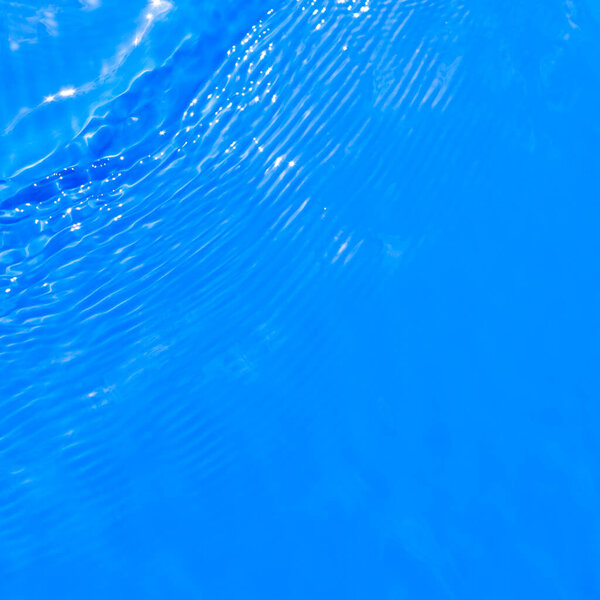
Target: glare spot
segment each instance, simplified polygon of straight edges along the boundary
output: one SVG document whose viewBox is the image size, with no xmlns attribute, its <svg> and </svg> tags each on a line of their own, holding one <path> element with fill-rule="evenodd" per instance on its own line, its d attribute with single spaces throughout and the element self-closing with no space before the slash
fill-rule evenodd
<svg viewBox="0 0 600 600">
<path fill-rule="evenodd" d="M 58 92 L 58 94 L 61 98 L 65 98 L 72 97 L 76 94 L 76 89 L 73 87 L 67 87 L 69 88 L 64 88 Z"/>
</svg>

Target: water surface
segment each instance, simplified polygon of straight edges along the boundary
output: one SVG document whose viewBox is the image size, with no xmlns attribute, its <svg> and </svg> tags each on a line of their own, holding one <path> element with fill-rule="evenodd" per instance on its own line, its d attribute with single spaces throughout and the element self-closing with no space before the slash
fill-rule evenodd
<svg viewBox="0 0 600 600">
<path fill-rule="evenodd" d="M 598 10 L 583 1 L 507 4 L 444 0 L 308 0 L 272 2 L 66 1 L 46 4 L 2 2 L 0 53 L 0 245 L 0 586 L 7 598 L 426 598 L 596 598 L 600 592 L 598 457 L 598 224 L 597 189 L 600 83 Z"/>
</svg>

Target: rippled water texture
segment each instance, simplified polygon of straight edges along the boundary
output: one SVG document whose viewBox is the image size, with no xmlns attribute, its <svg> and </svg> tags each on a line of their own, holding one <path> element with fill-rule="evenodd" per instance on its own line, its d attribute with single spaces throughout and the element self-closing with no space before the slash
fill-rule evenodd
<svg viewBox="0 0 600 600">
<path fill-rule="evenodd" d="M 0 0 L 0 588 L 7 600 L 51 598 L 386 598 L 541 598 L 600 598 L 599 360 L 598 207 L 600 72 L 600 12 L 595 3 L 576 0 L 513 3 L 463 0 L 305 0 L 262 2 L 64 0 L 49 4 Z"/>
</svg>

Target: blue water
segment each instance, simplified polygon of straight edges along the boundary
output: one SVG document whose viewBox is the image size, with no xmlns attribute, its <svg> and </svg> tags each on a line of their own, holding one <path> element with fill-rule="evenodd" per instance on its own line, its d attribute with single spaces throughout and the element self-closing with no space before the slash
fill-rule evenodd
<svg viewBox="0 0 600 600">
<path fill-rule="evenodd" d="M 9 600 L 102 598 L 157 599 L 594 599 L 600 598 L 600 195 L 600 9 L 596 1 L 314 0 L 129 0 L 0 1 L 0 598 Z"/>
</svg>

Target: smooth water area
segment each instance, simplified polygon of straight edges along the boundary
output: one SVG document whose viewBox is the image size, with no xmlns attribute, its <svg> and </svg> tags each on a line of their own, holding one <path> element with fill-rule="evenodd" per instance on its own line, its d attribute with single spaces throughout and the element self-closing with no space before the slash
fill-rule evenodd
<svg viewBox="0 0 600 600">
<path fill-rule="evenodd" d="M 508 598 L 593 599 L 600 597 L 600 479 L 599 335 L 600 11 L 595 1 L 555 0 L 509 3 L 492 0 L 222 0 L 73 0 L 0 2 L 0 597 L 10 600 L 53 598 L 504 599 Z"/>
</svg>

